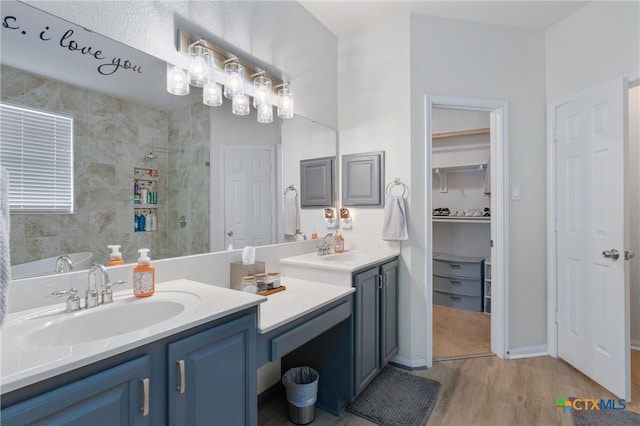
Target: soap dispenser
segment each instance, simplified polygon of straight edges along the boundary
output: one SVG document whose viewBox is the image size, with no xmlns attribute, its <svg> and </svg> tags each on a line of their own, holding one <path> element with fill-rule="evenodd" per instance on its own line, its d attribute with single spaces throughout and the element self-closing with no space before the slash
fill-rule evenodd
<svg viewBox="0 0 640 426">
<path fill-rule="evenodd" d="M 150 250 L 147 248 L 138 249 L 140 255 L 137 266 L 133 270 L 133 285 L 134 295 L 137 297 L 145 297 L 153 295 L 155 291 L 155 270 L 151 263 L 148 253 Z"/>
<path fill-rule="evenodd" d="M 121 253 L 120 252 L 121 245 L 108 245 L 109 250 L 111 251 L 110 255 L 110 259 L 108 263 L 108 267 L 109 266 L 124 264 Z"/>
</svg>

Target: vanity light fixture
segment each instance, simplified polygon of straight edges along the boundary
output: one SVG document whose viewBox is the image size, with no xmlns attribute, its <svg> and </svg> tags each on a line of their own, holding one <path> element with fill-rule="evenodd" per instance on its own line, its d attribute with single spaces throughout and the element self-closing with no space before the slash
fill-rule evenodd
<svg viewBox="0 0 640 426">
<path fill-rule="evenodd" d="M 287 82 L 210 42 L 183 29 L 178 30 L 178 50 L 188 56 L 190 62 L 187 69 L 167 64 L 167 92 L 177 95 L 189 95 L 189 85 L 203 88 L 203 104 L 210 106 L 218 106 L 222 104 L 222 96 L 232 100 L 232 112 L 237 115 L 249 115 L 251 103 L 248 96 L 253 96 L 253 105 L 257 112 L 257 121 L 261 123 L 273 123 L 273 106 L 277 106 L 277 115 L 281 118 L 293 118 L 293 94 Z M 225 85 L 223 91 L 221 85 Z M 277 94 L 273 92 L 277 89 Z"/>
<path fill-rule="evenodd" d="M 225 83 L 224 92 L 224 96 L 229 99 L 234 99 L 236 95 L 242 94 L 244 93 L 242 75 L 244 68 L 237 62 L 235 57 L 225 63 L 224 69 L 227 76 Z"/>
<path fill-rule="evenodd" d="M 167 63 L 167 91 L 172 94 L 177 95 L 189 95 L 189 87 L 188 76 L 187 71 L 183 69 Z"/>
<path fill-rule="evenodd" d="M 195 87 L 203 87 L 209 82 L 210 76 L 210 55 L 208 49 L 198 44 L 202 41 L 200 40 L 189 47 L 189 55 L 192 59 L 188 70 L 189 80 L 189 84 Z"/>
<path fill-rule="evenodd" d="M 281 118 L 293 118 L 293 113 L 294 101 L 293 94 L 290 90 L 289 86 L 289 82 L 284 82 L 283 84 L 275 87 L 281 87 L 278 91 L 278 98 L 279 96 L 277 115 Z"/>
</svg>

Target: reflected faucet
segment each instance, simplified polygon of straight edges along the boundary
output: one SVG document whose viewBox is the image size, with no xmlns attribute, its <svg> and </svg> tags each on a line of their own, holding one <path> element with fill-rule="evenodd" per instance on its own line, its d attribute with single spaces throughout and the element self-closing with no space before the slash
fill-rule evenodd
<svg viewBox="0 0 640 426">
<path fill-rule="evenodd" d="M 64 255 L 59 256 L 56 261 L 56 265 L 55 270 L 56 273 L 64 273 L 69 272 L 73 270 L 73 264 L 71 259 L 68 255 L 64 254 Z"/>
<path fill-rule="evenodd" d="M 331 233 L 327 233 L 323 238 L 323 242 L 322 246 L 318 248 L 318 253 L 317 251 L 318 256 L 322 256 L 328 254 L 330 254 L 332 248 L 328 245 L 327 240 L 328 237 L 332 237 L 334 240 L 334 244 L 335 242 L 335 235 Z"/>
<path fill-rule="evenodd" d="M 99 275 L 101 281 L 100 288 L 106 288 L 110 281 L 108 273 L 105 266 L 95 261 L 90 268 L 88 274 L 88 286 L 86 294 L 85 308 L 89 308 L 97 306 L 101 303 L 100 298 L 100 293 L 96 282 Z"/>
</svg>

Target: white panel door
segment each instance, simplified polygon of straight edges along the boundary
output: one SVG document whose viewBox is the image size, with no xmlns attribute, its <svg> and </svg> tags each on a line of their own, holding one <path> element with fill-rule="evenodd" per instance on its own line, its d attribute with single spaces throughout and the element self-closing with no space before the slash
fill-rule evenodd
<svg viewBox="0 0 640 426">
<path fill-rule="evenodd" d="M 273 244 L 272 219 L 275 198 L 274 189 L 274 173 L 272 165 L 272 150 L 261 147 L 224 147 L 224 195 L 225 205 L 224 216 L 225 248 L 232 244 L 234 249 L 240 249 L 247 245 L 256 246 Z"/>
<path fill-rule="evenodd" d="M 571 99 L 556 109 L 557 185 L 557 211 L 558 355 L 621 398 L 630 399 L 629 345 L 629 283 L 624 261 L 625 237 L 624 161 L 626 128 L 626 81 L 617 79 Z M 614 250 L 620 253 L 617 259 Z"/>
</svg>

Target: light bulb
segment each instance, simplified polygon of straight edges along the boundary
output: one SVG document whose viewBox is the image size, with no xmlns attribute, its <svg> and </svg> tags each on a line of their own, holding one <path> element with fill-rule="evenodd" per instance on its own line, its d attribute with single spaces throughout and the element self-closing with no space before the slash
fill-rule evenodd
<svg viewBox="0 0 640 426">
<path fill-rule="evenodd" d="M 232 62 L 225 65 L 225 70 L 228 75 L 225 83 L 224 92 L 224 96 L 230 99 L 234 99 L 235 96 L 243 92 L 243 81 L 241 75 L 243 68 L 239 63 Z"/>
<path fill-rule="evenodd" d="M 273 110 L 272 106 L 268 103 L 263 103 L 258 106 L 257 111 L 257 121 L 260 123 L 269 123 L 273 122 Z"/>
<path fill-rule="evenodd" d="M 189 67 L 189 83 L 195 87 L 202 87 L 206 85 L 209 80 L 210 68 L 208 63 L 209 59 L 208 51 L 203 46 L 193 46 L 192 50 L 190 50 L 190 55 L 194 57 Z"/>
<path fill-rule="evenodd" d="M 213 82 L 209 82 L 203 89 L 203 104 L 211 106 L 220 106 L 222 103 L 222 90 L 219 84 Z"/>
<path fill-rule="evenodd" d="M 248 115 L 250 111 L 249 104 L 249 100 L 247 96 L 243 94 L 239 94 L 233 97 L 232 104 L 232 113 L 236 115 Z"/>
<path fill-rule="evenodd" d="M 175 95 L 187 95 L 189 92 L 189 87 L 188 83 L 187 72 L 183 69 L 174 66 L 170 64 L 167 64 L 167 91 Z"/>
</svg>

